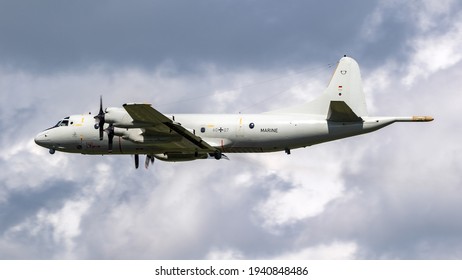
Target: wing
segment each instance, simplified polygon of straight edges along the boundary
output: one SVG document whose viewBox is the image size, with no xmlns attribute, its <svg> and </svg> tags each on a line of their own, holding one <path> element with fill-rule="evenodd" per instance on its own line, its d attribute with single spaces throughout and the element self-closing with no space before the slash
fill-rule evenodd
<svg viewBox="0 0 462 280">
<path fill-rule="evenodd" d="M 208 152 L 213 152 L 217 149 L 214 148 L 190 131 L 182 126 L 178 123 L 176 123 L 152 107 L 148 104 L 143 104 L 130 103 L 122 105 L 135 122 L 136 123 L 140 123 L 145 130 L 143 134 L 145 136 L 172 136 L 172 141 L 168 143 L 166 148 L 170 148 L 176 150 L 178 149 L 187 151 Z"/>
</svg>

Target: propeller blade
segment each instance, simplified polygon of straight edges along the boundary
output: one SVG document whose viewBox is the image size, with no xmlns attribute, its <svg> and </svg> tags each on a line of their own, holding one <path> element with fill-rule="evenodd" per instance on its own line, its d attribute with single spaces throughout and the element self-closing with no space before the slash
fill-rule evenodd
<svg viewBox="0 0 462 280">
<path fill-rule="evenodd" d="M 103 115 L 104 114 L 102 102 L 102 95 L 100 95 L 100 102 L 99 115 Z"/>
<path fill-rule="evenodd" d="M 99 114 L 94 117 L 98 122 L 99 123 L 95 124 L 95 129 L 99 129 L 99 135 L 100 141 L 103 140 L 103 133 L 105 121 L 105 114 L 103 110 L 102 97 L 101 95 L 100 97 L 100 101 Z"/>
<path fill-rule="evenodd" d="M 100 141 L 103 140 L 103 126 L 101 125 L 99 125 L 99 137 Z"/>
<path fill-rule="evenodd" d="M 113 144 L 114 132 L 114 128 L 112 124 L 110 124 L 106 131 L 107 131 L 108 137 L 108 151 L 111 152 L 112 152 Z"/>
</svg>

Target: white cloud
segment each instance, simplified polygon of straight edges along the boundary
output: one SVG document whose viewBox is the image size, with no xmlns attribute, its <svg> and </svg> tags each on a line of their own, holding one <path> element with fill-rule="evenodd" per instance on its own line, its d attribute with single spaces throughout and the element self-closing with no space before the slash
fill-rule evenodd
<svg viewBox="0 0 462 280">
<path fill-rule="evenodd" d="M 341 242 L 335 241 L 330 244 L 322 244 L 302 249 L 284 253 L 275 257 L 275 259 L 286 260 L 300 260 L 304 259 L 325 260 L 344 260 L 353 259 L 356 257 L 357 245 L 352 242 Z"/>
<path fill-rule="evenodd" d="M 441 26 L 448 23 L 449 18 L 450 14 L 454 9 L 454 5 L 456 1 L 452 0 L 444 0 L 440 1 L 436 0 L 413 0 L 411 1 L 395 1 L 403 5 L 408 6 L 410 13 L 411 18 L 416 20 L 416 26 L 422 31 L 428 31 Z"/>
<path fill-rule="evenodd" d="M 209 252 L 207 254 L 205 258 L 205 259 L 214 260 L 237 260 L 244 259 L 243 253 L 239 251 L 234 249 L 229 248 L 227 249 L 213 249 Z"/>
<path fill-rule="evenodd" d="M 287 182 L 289 187 L 281 188 L 269 187 L 269 196 L 255 207 L 255 211 L 263 220 L 263 226 L 272 232 L 278 233 L 279 229 L 299 223 L 311 218 L 322 214 L 328 204 L 344 195 L 345 188 L 342 175 L 346 170 L 355 171 L 363 155 L 368 152 L 366 147 L 355 144 L 359 140 L 347 140 L 337 141 L 294 151 L 289 156 L 282 153 L 278 153 L 253 156 L 257 163 Z"/>
<path fill-rule="evenodd" d="M 364 37 L 372 39 L 380 35 L 380 30 L 392 19 L 407 23 L 418 30 L 418 32 L 425 32 L 440 28 L 451 21 L 451 16 L 455 9 L 457 11 L 457 1 L 451 0 L 444 0 L 440 1 L 436 0 L 382 0 L 371 14 L 367 16 L 362 31 Z"/>
<path fill-rule="evenodd" d="M 455 65 L 462 59 L 462 55 L 460 51 L 460 46 L 462 43 L 462 12 L 459 18 L 453 23 L 451 28 L 446 32 L 442 34 L 434 34 L 426 35 L 410 40 L 409 45 L 415 51 L 411 57 L 410 65 L 408 69 L 408 74 L 404 77 L 403 82 L 408 85 L 414 83 L 417 78 L 421 77 L 426 78 L 430 75 L 438 71 L 443 70 Z"/>
<path fill-rule="evenodd" d="M 306 154 L 309 151 L 293 151 L 291 156 L 287 156 L 280 153 L 272 155 L 264 155 L 265 159 L 260 158 L 261 162 L 259 164 L 270 170 L 288 182 L 290 187 L 282 189 L 278 188 L 270 188 L 269 197 L 256 206 L 255 210 L 264 220 L 264 226 L 274 230 L 282 226 L 287 226 L 310 217 L 318 215 L 322 212 L 326 204 L 342 194 L 343 188 L 338 172 L 342 170 L 341 166 L 342 162 L 338 161 L 334 158 L 328 158 L 330 154 L 323 153 L 325 157 L 322 164 L 317 164 L 315 160 L 321 153 L 312 153 L 313 159 L 306 159 Z"/>
<path fill-rule="evenodd" d="M 39 222 L 49 224 L 53 229 L 53 237 L 55 242 L 64 246 L 64 252 L 54 257 L 60 258 L 76 258 L 75 251 L 75 247 L 76 245 L 74 239 L 81 234 L 80 222 L 83 216 L 90 207 L 91 201 L 83 200 L 78 201 L 68 201 L 60 211 L 53 213 L 49 213 L 39 212 L 38 217 Z"/>
<path fill-rule="evenodd" d="M 85 198 L 77 201 L 68 200 L 64 206 L 56 211 L 40 210 L 33 216 L 10 228 L 2 234 L 2 243 L 6 242 L 12 244 L 7 247 L 15 247 L 22 248 L 21 252 L 16 252 L 10 255 L 6 252 L 1 256 L 4 258 L 35 258 L 40 257 L 44 258 L 69 259 L 77 258 L 75 238 L 79 236 L 82 229 L 80 225 L 82 216 L 86 214 L 91 202 Z M 42 248 L 26 248 L 29 246 L 35 246 L 31 244 L 40 244 L 45 246 Z M 53 246 L 53 250 L 48 253 L 48 246 Z M 45 251 L 45 253 L 39 251 L 41 250 Z"/>
<path fill-rule="evenodd" d="M 15 191 L 26 191 L 42 187 L 45 182 L 50 179 L 50 171 L 66 170 L 69 158 L 64 155 L 59 154 L 51 161 L 44 161 L 43 157 L 49 155 L 47 151 L 38 147 L 31 139 L 23 139 L 8 144 L 8 139 L 4 142 L 5 144 L 0 150 L 0 160 L 4 165 L 0 174 L 0 179 L 3 186 L 0 190 L 0 204 L 7 198 L 8 192 Z"/>
<path fill-rule="evenodd" d="M 344 260 L 353 259 L 356 257 L 357 249 L 357 245 L 353 242 L 343 242 L 335 241 L 330 244 L 321 244 L 311 247 L 307 247 L 291 251 L 287 251 L 271 257 L 271 259 L 280 260 L 308 260 L 306 259 L 315 260 Z M 234 260 L 249 259 L 240 251 L 232 248 L 220 249 L 213 248 L 206 256 L 206 259 L 217 260 Z M 260 256 L 256 258 L 263 258 L 266 256 Z"/>
<path fill-rule="evenodd" d="M 380 3 L 372 14 L 368 16 L 364 23 L 362 34 L 365 39 L 371 41 L 375 41 L 381 36 L 383 31 L 388 31 L 385 27 L 390 23 L 398 22 L 402 28 L 413 30 L 414 32 L 403 32 L 402 35 L 406 36 L 403 42 L 406 52 L 410 59 L 406 68 L 402 82 L 408 86 L 414 83 L 419 79 L 424 79 L 438 71 L 443 70 L 456 64 L 462 59 L 462 55 L 459 50 L 459 47 L 462 43 L 462 13 L 457 2 L 453 0 L 438 1 L 432 0 L 415 0 L 411 1 L 393 0 L 380 1 Z M 401 35 L 400 30 L 394 32 Z M 396 42 L 388 42 L 392 44 Z"/>
</svg>

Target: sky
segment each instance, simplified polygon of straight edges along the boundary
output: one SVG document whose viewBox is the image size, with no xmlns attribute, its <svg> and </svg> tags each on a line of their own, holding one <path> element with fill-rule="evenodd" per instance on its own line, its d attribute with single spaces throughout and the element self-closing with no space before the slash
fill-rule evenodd
<svg viewBox="0 0 462 280">
<path fill-rule="evenodd" d="M 462 102 L 460 73 L 462 69 L 462 2 L 453 0 L 302 1 L 232 0 L 110 1 L 5 0 L 0 2 L 0 236 L 0 259 L 462 259 L 462 134 L 456 114 Z M 373 133 L 296 150 L 289 155 L 282 152 L 263 154 L 229 154 L 230 161 L 202 160 L 179 163 L 157 162 L 147 170 L 135 168 L 131 156 L 93 156 L 58 153 L 51 155 L 33 142 L 34 136 L 64 117 L 73 114 L 97 112 L 100 94 L 106 106 L 119 106 L 127 102 L 148 102 L 164 113 L 258 113 L 308 101 L 322 93 L 337 61 L 345 54 L 355 58 L 360 65 L 370 115 L 431 115 L 436 119 L 429 123 L 398 123 Z"/>
</svg>

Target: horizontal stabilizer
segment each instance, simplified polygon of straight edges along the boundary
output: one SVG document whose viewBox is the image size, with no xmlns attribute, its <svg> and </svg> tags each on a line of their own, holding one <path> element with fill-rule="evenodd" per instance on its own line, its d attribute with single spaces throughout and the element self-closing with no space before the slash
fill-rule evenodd
<svg viewBox="0 0 462 280">
<path fill-rule="evenodd" d="M 330 104 L 327 119 L 328 121 L 337 122 L 357 122 L 364 121 L 360 117 L 356 115 L 350 107 L 343 101 L 331 101 Z"/>
</svg>

